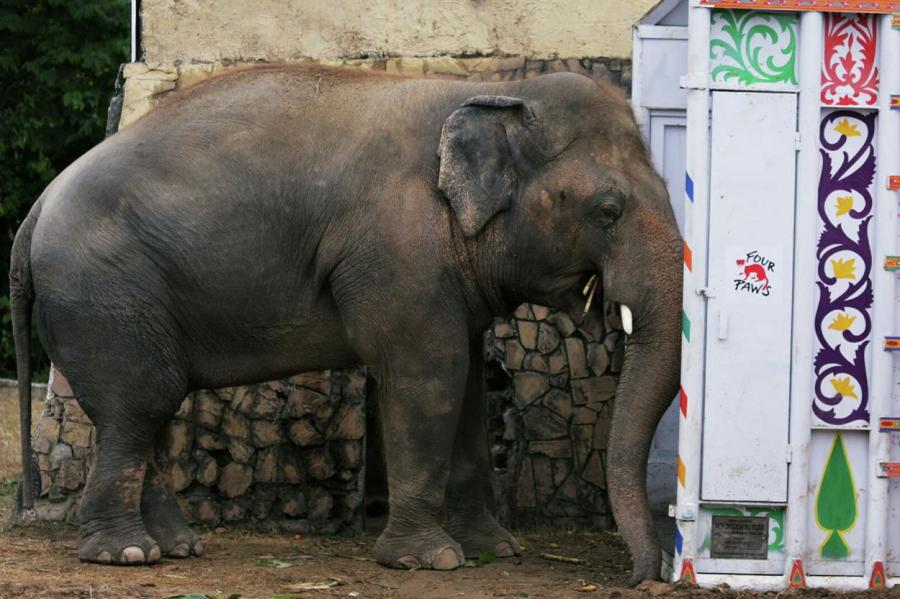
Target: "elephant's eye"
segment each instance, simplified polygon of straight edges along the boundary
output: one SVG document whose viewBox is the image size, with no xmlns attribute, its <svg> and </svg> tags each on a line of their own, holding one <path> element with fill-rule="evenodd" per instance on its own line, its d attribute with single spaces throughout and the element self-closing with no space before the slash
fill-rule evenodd
<svg viewBox="0 0 900 599">
<path fill-rule="evenodd" d="M 592 215 L 601 222 L 604 227 L 611 225 L 622 215 L 622 203 L 621 198 L 614 196 L 606 195 L 593 201 L 591 209 Z"/>
</svg>

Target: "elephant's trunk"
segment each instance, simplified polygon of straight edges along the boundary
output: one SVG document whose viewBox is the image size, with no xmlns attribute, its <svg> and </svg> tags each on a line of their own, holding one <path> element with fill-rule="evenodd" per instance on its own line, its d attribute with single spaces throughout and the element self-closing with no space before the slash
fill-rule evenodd
<svg viewBox="0 0 900 599">
<path fill-rule="evenodd" d="M 608 452 L 608 489 L 613 511 L 619 530 L 633 557 L 634 566 L 631 584 L 637 584 L 644 579 L 659 579 L 661 561 L 660 544 L 653 525 L 646 488 L 647 461 L 653 436 L 659 421 L 677 392 L 680 372 L 680 316 L 681 276 L 668 288 L 658 290 L 653 309 L 635 309 L 635 331 L 626 344 L 625 359 L 617 390 Z"/>
</svg>

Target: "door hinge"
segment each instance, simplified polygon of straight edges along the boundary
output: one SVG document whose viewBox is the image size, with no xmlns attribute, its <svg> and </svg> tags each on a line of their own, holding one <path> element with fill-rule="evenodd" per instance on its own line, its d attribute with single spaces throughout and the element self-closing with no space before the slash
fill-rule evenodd
<svg viewBox="0 0 900 599">
<path fill-rule="evenodd" d="M 697 295 L 708 299 L 716 297 L 716 290 L 711 287 L 705 287 L 695 290 Z"/>
<path fill-rule="evenodd" d="M 800 150 L 802 149 L 802 139 L 801 132 L 796 130 L 794 138 L 795 142 L 795 150 L 799 151 Z"/>
<path fill-rule="evenodd" d="M 679 521 L 695 521 L 697 513 L 696 506 L 689 503 L 683 506 L 679 506 L 670 504 L 668 507 L 668 516 L 674 518 Z"/>
<path fill-rule="evenodd" d="M 793 460 L 793 450 L 791 445 L 787 445 L 786 448 L 786 452 L 785 457 L 786 463 L 791 464 Z"/>
</svg>

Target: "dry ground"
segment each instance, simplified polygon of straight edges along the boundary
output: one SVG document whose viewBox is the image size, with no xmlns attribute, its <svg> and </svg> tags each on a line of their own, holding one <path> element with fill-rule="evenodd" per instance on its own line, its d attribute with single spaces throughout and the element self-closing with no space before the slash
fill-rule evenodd
<svg viewBox="0 0 900 599">
<path fill-rule="evenodd" d="M 385 569 L 371 561 L 374 535 L 353 539 L 310 537 L 297 538 L 238 530 L 200 531 L 208 553 L 201 559 L 167 560 L 153 567 L 115 568 L 80 563 L 76 556 L 77 531 L 70 527 L 43 525 L 27 528 L 0 528 L 0 598 L 158 598 L 191 596 L 195 599 L 253 599 L 333 597 L 388 598 L 550 598 L 595 597 L 629 599 L 646 596 L 722 598 L 741 597 L 820 597 L 833 595 L 822 591 L 759 594 L 726 590 L 701 590 L 659 584 L 639 591 L 624 588 L 630 560 L 617 536 L 604 533 L 549 531 L 519 533 L 526 550 L 522 559 L 502 560 L 445 573 L 425 571 L 410 572 Z M 10 478 L 18 475 L 18 421 L 16 401 L 0 401 L 0 524 L 5 523 L 13 504 L 14 488 Z M 542 559 L 542 552 L 578 558 L 584 563 L 568 564 Z M 856 593 L 859 598 L 900 597 L 900 588 L 886 593 Z M 36 419 L 41 402 L 35 402 Z"/>
</svg>

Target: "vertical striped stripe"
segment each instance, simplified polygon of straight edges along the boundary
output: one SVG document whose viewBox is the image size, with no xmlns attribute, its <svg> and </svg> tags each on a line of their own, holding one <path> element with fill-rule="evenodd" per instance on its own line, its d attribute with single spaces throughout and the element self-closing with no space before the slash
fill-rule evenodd
<svg viewBox="0 0 900 599">
<path fill-rule="evenodd" d="M 680 455 L 679 455 L 677 459 L 677 477 L 680 484 L 683 488 L 685 486 L 686 470 L 684 463 Z"/>
<path fill-rule="evenodd" d="M 683 309 L 682 312 L 682 325 L 683 333 L 687 341 L 690 342 L 691 324 L 689 319 L 687 315 Z"/>
<path fill-rule="evenodd" d="M 686 241 L 683 245 L 683 255 L 684 263 L 688 270 L 692 272 L 692 252 Z"/>
<path fill-rule="evenodd" d="M 686 194 L 689 200 L 693 203 L 694 199 L 694 187 L 692 179 L 687 171 L 685 174 L 686 179 L 685 180 L 685 188 Z"/>
<path fill-rule="evenodd" d="M 680 388 L 680 409 L 683 417 L 687 417 L 688 401 L 688 397 L 682 385 Z"/>
</svg>

